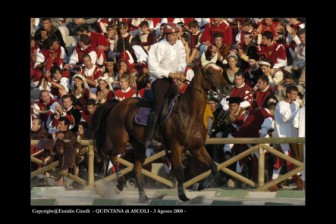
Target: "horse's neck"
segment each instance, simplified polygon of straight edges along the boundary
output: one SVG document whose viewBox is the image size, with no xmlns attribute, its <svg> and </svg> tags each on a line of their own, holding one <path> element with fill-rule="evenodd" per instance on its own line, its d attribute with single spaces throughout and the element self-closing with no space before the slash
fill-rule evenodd
<svg viewBox="0 0 336 224">
<path fill-rule="evenodd" d="M 198 72 L 196 73 L 192 81 L 186 91 L 184 95 L 184 100 L 183 105 L 188 106 L 190 110 L 191 115 L 195 116 L 203 116 L 204 111 L 206 104 L 206 92 L 203 88 L 203 82 L 204 84 L 203 75 Z"/>
</svg>

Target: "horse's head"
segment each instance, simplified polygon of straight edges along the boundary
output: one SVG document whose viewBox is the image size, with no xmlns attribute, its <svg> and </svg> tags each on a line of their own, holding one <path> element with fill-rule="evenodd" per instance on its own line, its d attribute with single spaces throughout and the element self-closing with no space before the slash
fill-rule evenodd
<svg viewBox="0 0 336 224">
<path fill-rule="evenodd" d="M 214 63 L 210 63 L 203 67 L 203 73 L 205 81 L 205 89 L 214 91 L 223 95 L 229 95 L 230 93 L 230 86 L 225 80 L 223 76 L 223 69 Z"/>
</svg>

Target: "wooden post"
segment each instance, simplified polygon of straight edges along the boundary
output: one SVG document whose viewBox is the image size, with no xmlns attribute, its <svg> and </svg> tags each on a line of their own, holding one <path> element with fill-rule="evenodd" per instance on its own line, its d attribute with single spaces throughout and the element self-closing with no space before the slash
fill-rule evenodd
<svg viewBox="0 0 336 224">
<path fill-rule="evenodd" d="M 63 170 L 59 173 L 62 175 L 69 178 L 70 179 L 79 183 L 85 186 L 86 185 L 86 181 L 84 179 L 80 178 L 79 177 L 69 173 L 69 172 Z"/>
<path fill-rule="evenodd" d="M 111 181 L 117 178 L 117 173 L 113 173 L 112 175 L 108 176 L 103 179 L 97 181 L 94 183 L 98 183 Z M 133 169 L 133 167 L 128 167 L 124 169 L 123 168 L 120 172 L 119 170 L 119 174 L 125 174 L 131 172 Z"/>
<path fill-rule="evenodd" d="M 35 163 L 40 165 L 43 164 L 43 161 L 38 159 L 34 157 L 31 157 L 31 162 Z"/>
<path fill-rule="evenodd" d="M 253 146 L 253 147 L 239 154 L 224 162 L 218 165 L 218 169 L 223 169 L 221 168 L 226 167 L 232 164 L 249 155 L 258 149 L 257 146 Z"/>
<path fill-rule="evenodd" d="M 183 187 L 186 188 L 194 184 L 195 183 L 196 183 L 205 178 L 211 174 L 211 172 L 209 169 L 208 171 L 204 172 L 201 174 L 191 179 L 186 182 L 184 182 Z"/>
<path fill-rule="evenodd" d="M 56 161 L 46 166 L 31 173 L 31 177 L 33 177 L 39 174 L 42 174 L 51 169 L 59 165 L 59 161 Z"/>
<path fill-rule="evenodd" d="M 91 143 L 89 146 L 89 150 L 88 154 L 89 156 L 88 160 L 89 158 L 88 171 L 88 185 L 93 187 L 94 181 L 94 147 Z"/>
<path fill-rule="evenodd" d="M 257 187 L 257 184 L 241 175 L 225 167 L 221 169 L 226 173 L 227 173 L 231 176 L 249 185 L 253 187 Z"/>
<path fill-rule="evenodd" d="M 301 162 L 284 154 L 285 153 L 280 152 L 273 148 L 269 146 L 265 145 L 263 145 L 263 148 L 275 155 L 283 159 L 292 163 L 297 166 L 302 166 L 305 165 Z"/>
<path fill-rule="evenodd" d="M 174 185 L 175 184 L 171 181 L 161 177 L 150 172 L 144 169 L 142 169 L 142 174 L 143 174 L 157 181 L 166 185 L 167 186 L 172 188 Z"/>
<path fill-rule="evenodd" d="M 258 187 L 262 187 L 260 186 L 264 185 L 264 179 L 265 171 L 264 166 L 265 168 L 265 163 L 264 150 L 261 144 L 258 144 L 258 150 L 259 154 L 258 163 Z"/>
<path fill-rule="evenodd" d="M 257 188 L 256 191 L 263 191 L 285 180 L 303 170 L 304 170 L 304 166 L 300 166 L 293 170 L 267 183 L 262 186 Z"/>
<path fill-rule="evenodd" d="M 170 181 L 166 179 L 152 173 L 144 169 L 142 169 L 142 174 L 143 174 L 159 182 L 164 184 L 169 187 L 173 187 L 174 186 L 173 182 Z M 133 164 L 128 161 L 118 157 L 118 162 L 119 162 L 124 165 L 128 167 L 134 168 L 134 164 Z"/>
<path fill-rule="evenodd" d="M 241 159 L 257 150 L 257 146 L 253 146 L 253 147 L 247 150 L 240 154 L 235 156 L 228 160 L 222 163 L 217 165 L 218 170 L 226 167 Z M 186 188 L 196 183 L 205 178 L 211 174 L 211 171 L 209 170 L 191 179 L 183 184 L 183 187 Z M 244 182 L 250 185 L 255 182 L 248 182 L 243 180 L 243 182 Z M 237 175 L 239 175 L 234 172 L 233 173 Z M 224 168 L 223 172 L 225 170 Z"/>
</svg>

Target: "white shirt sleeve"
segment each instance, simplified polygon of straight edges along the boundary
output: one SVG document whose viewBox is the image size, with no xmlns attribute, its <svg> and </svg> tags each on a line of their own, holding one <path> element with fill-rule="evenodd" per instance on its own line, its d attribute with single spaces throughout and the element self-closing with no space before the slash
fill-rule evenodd
<svg viewBox="0 0 336 224">
<path fill-rule="evenodd" d="M 283 79 L 283 72 L 279 70 L 280 71 L 275 72 L 272 76 L 268 76 L 270 85 L 273 87 L 274 87 L 280 83 Z"/>
<path fill-rule="evenodd" d="M 148 55 L 148 65 L 149 71 L 150 73 L 158 78 L 167 77 L 167 79 L 170 72 L 170 71 L 163 69 L 159 66 L 161 61 L 162 61 L 164 54 L 164 49 L 157 44 L 153 44 L 149 50 Z"/>
<path fill-rule="evenodd" d="M 61 51 L 60 58 L 63 59 L 64 59 L 65 55 L 66 55 L 65 50 L 63 46 L 61 46 Z"/>
<path fill-rule="evenodd" d="M 144 50 L 140 46 L 136 45 L 132 46 L 134 52 L 137 60 L 137 62 L 145 62 L 146 64 L 148 56 Z"/>
<path fill-rule="evenodd" d="M 36 61 L 34 65 L 34 68 L 36 68 L 36 66 L 42 63 L 44 63 L 45 59 L 44 55 L 40 52 L 38 52 L 36 56 Z"/>
<path fill-rule="evenodd" d="M 66 93 L 70 92 L 69 91 L 69 79 L 65 77 L 62 77 L 60 81 L 60 85 L 64 86 Z"/>
<path fill-rule="evenodd" d="M 293 119 L 293 124 L 294 128 L 299 128 L 299 114 L 301 113 L 296 113 Z"/>
<path fill-rule="evenodd" d="M 283 122 L 288 122 L 292 117 L 293 119 L 293 115 L 294 117 L 297 110 L 292 113 L 290 107 L 282 105 L 279 107 L 279 111 L 280 117 L 281 118 Z"/>
<path fill-rule="evenodd" d="M 266 118 L 261 126 L 260 132 L 260 136 L 261 138 L 265 138 L 265 137 L 268 133 L 268 129 L 269 131 L 272 127 L 273 123 L 273 119 L 271 117 L 267 117 L 269 118 Z"/>
<path fill-rule="evenodd" d="M 76 49 L 74 49 L 72 55 L 71 55 L 69 60 L 69 64 L 76 65 L 79 61 L 78 55 Z"/>
<path fill-rule="evenodd" d="M 251 106 L 250 102 L 248 101 L 244 101 L 240 103 L 240 107 L 245 108 L 249 107 L 250 106 Z"/>
<path fill-rule="evenodd" d="M 91 58 L 91 61 L 93 65 L 96 65 L 97 59 L 97 55 L 95 51 L 91 51 L 89 54 Z"/>
<path fill-rule="evenodd" d="M 194 75 L 194 71 L 192 69 L 188 69 L 187 73 L 186 74 L 186 79 L 190 81 L 193 79 Z"/>
</svg>

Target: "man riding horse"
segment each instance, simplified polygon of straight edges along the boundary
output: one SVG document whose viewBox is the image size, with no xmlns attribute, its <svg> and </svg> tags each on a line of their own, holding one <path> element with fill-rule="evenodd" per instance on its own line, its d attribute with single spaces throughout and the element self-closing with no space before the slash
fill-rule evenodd
<svg viewBox="0 0 336 224">
<path fill-rule="evenodd" d="M 178 38 L 177 34 L 179 31 L 175 23 L 168 23 L 164 26 L 163 31 L 165 38 L 156 44 L 152 45 L 148 53 L 148 65 L 150 74 L 150 78 L 152 81 L 152 85 L 153 97 L 154 95 L 152 110 L 149 119 L 149 124 L 146 135 L 147 139 L 145 145 L 146 149 L 150 146 L 157 146 L 159 143 L 153 139 L 156 125 L 164 104 L 166 98 L 171 90 L 173 94 L 178 92 L 173 81 L 174 78 L 180 79 L 184 79 L 183 73 L 186 66 L 186 53 L 182 42 Z"/>
</svg>

